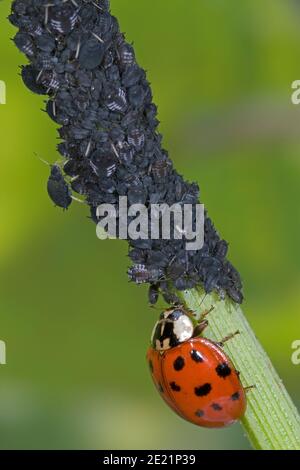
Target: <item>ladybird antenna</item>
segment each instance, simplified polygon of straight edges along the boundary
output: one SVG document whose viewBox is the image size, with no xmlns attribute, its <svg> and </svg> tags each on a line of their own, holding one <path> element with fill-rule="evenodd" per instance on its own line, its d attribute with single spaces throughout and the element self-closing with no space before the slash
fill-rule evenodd
<svg viewBox="0 0 300 470">
<path fill-rule="evenodd" d="M 199 307 L 201 307 L 201 306 L 203 303 L 208 293 L 206 291 L 205 294 L 204 294 L 200 303 Z"/>
<path fill-rule="evenodd" d="M 150 303 L 149 307 L 158 311 L 159 311 L 163 310 L 161 308 L 156 306 L 157 305 L 151 305 Z"/>
</svg>

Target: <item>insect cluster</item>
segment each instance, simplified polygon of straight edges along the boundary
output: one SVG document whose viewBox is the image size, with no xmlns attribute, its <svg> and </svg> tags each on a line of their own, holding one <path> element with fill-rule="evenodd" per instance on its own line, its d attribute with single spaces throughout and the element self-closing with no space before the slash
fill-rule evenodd
<svg viewBox="0 0 300 470">
<path fill-rule="evenodd" d="M 25 84 L 32 92 L 48 96 L 45 111 L 60 127 L 58 132 L 61 140 L 57 147 L 64 160 L 63 174 L 57 166 L 51 168 L 51 181 L 48 185 L 48 192 L 55 203 L 66 209 L 72 201 L 71 190 L 82 195 L 90 207 L 92 219 L 97 222 L 96 209 L 99 204 L 106 203 L 117 204 L 120 196 L 127 196 L 128 203 L 157 204 L 189 204 L 196 205 L 199 201 L 199 186 L 195 183 L 188 183 L 175 170 L 166 150 L 162 149 L 162 137 L 158 131 L 157 107 L 152 101 L 152 93 L 144 70 L 138 66 L 132 45 L 128 44 L 120 31 L 117 19 L 110 14 L 108 0 L 15 0 L 12 4 L 12 12 L 9 19 L 19 29 L 14 39 L 16 45 L 27 57 L 30 63 L 22 67 L 21 75 Z M 215 289 L 222 297 L 226 293 L 236 302 L 241 303 L 243 299 L 240 275 L 226 258 L 228 246 L 225 240 L 221 240 L 210 219 L 206 213 L 204 246 L 201 250 L 189 251 L 185 249 L 186 240 L 150 240 L 129 240 L 129 256 L 133 263 L 128 273 L 131 281 L 150 284 L 149 300 L 154 304 L 160 291 L 168 302 L 176 300 L 168 287 L 170 285 L 181 291 L 201 284 L 207 293 Z"/>
</svg>

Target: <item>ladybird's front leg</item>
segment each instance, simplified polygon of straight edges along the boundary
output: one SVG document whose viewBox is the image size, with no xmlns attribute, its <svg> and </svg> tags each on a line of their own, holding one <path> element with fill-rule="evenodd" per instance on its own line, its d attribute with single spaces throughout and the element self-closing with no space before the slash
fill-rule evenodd
<svg viewBox="0 0 300 470">
<path fill-rule="evenodd" d="M 205 318 L 208 314 L 214 310 L 214 306 L 211 306 L 210 308 L 202 312 L 201 316 L 199 321 L 195 327 L 194 331 L 193 336 L 194 337 L 200 336 L 201 334 L 208 325 L 208 320 L 205 319 Z M 195 316 L 195 312 L 192 312 L 193 316 Z"/>
<path fill-rule="evenodd" d="M 216 344 L 222 348 L 223 348 L 224 344 L 233 338 L 237 335 L 240 334 L 240 331 L 238 330 L 236 331 L 235 332 L 228 335 L 220 341 L 216 343 Z"/>
<path fill-rule="evenodd" d="M 197 337 L 200 336 L 205 329 L 208 325 L 208 321 L 206 320 L 202 320 L 194 327 L 193 337 Z"/>
<path fill-rule="evenodd" d="M 202 312 L 200 319 L 202 321 L 207 315 L 213 311 L 215 307 L 212 305 L 210 308 Z"/>
</svg>

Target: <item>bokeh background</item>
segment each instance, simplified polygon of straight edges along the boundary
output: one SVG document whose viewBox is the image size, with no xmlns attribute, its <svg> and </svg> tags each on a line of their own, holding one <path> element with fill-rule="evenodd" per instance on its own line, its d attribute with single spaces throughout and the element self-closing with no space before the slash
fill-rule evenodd
<svg viewBox="0 0 300 470">
<path fill-rule="evenodd" d="M 43 98 L 34 95 L 25 88 L 19 75 L 19 65 L 26 62 L 10 39 L 16 33 L 6 19 L 11 1 L 0 1 L 0 78 L 7 84 L 7 105 L 0 105 L 0 191 L 1 219 L 0 242 L 0 338 L 7 344 L 7 365 L 0 365 L 0 449 L 18 448 L 175 449 L 248 449 L 248 444 L 239 425 L 216 431 L 199 429 L 181 420 L 166 407 L 153 387 L 145 361 L 145 352 L 157 312 L 147 306 L 146 289 L 128 283 L 126 273 L 128 263 L 126 242 L 99 241 L 85 206 L 74 203 L 66 213 L 54 207 L 47 196 L 46 185 L 49 169 L 34 154 L 54 163 L 59 157 L 55 150 L 57 139 L 55 126 L 42 110 Z M 245 290 L 244 311 L 277 368 L 294 400 L 300 404 L 300 367 L 291 363 L 291 342 L 300 338 L 300 209 L 300 108 L 291 104 L 291 83 L 300 77 L 300 0 L 188 0 L 111 0 L 112 8 L 128 38 L 134 42 L 139 63 L 147 69 L 159 111 L 164 141 L 179 171 L 200 183 L 202 199 L 221 234 L 230 242 L 230 258 L 242 274 Z"/>
</svg>

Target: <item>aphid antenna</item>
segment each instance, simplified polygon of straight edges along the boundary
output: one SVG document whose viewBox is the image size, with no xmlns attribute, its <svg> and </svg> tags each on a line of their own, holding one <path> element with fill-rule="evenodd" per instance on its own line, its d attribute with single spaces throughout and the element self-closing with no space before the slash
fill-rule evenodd
<svg viewBox="0 0 300 470">
<path fill-rule="evenodd" d="M 52 166 L 49 162 L 45 160 L 41 157 L 40 157 L 35 151 L 34 154 L 40 161 L 48 166 Z"/>
<path fill-rule="evenodd" d="M 156 306 L 156 305 L 149 304 L 149 307 L 154 309 L 158 311 L 159 311 L 163 310 L 161 308 Z"/>
<path fill-rule="evenodd" d="M 59 163 L 55 162 L 54 164 L 49 163 L 49 162 L 41 157 L 35 152 L 34 153 L 34 154 L 40 161 L 48 166 L 53 167 L 51 166 L 56 165 L 60 166 Z"/>
<path fill-rule="evenodd" d="M 207 295 L 207 293 L 205 293 L 199 305 L 199 307 L 201 307 L 203 302 L 204 302 L 205 299 Z"/>
</svg>

